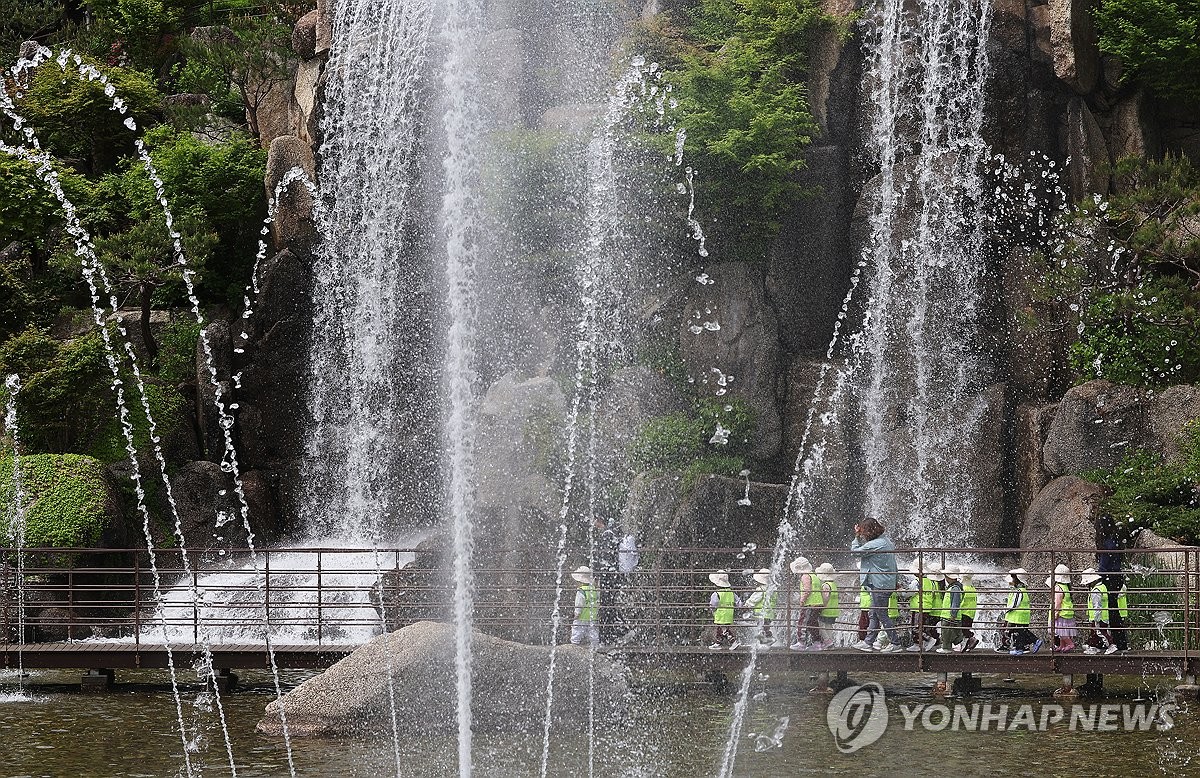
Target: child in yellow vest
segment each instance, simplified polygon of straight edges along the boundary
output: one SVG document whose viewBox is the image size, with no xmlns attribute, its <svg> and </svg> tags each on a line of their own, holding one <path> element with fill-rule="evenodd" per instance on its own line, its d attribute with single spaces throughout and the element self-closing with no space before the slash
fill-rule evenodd
<svg viewBox="0 0 1200 778">
<path fill-rule="evenodd" d="M 708 648 L 714 650 L 726 647 L 732 650 L 740 646 L 733 629 L 736 609 L 743 604 L 731 587 L 727 571 L 720 570 L 709 574 L 708 578 L 718 589 L 710 595 L 709 607 L 712 614 L 714 629 L 714 641 Z"/>
<path fill-rule="evenodd" d="M 833 565 L 827 562 L 820 565 L 814 572 L 814 576 L 818 584 L 821 600 L 821 606 L 818 612 L 818 629 L 820 640 L 812 645 L 810 650 L 826 650 L 834 647 L 835 643 L 834 630 L 836 621 L 840 613 L 840 606 L 837 589 L 837 585 L 834 579 L 835 571 Z"/>
<path fill-rule="evenodd" d="M 1052 596 L 1050 614 L 1050 622 L 1053 628 L 1054 642 L 1052 653 L 1070 653 L 1076 648 L 1075 639 L 1077 633 L 1075 612 L 1070 590 L 1070 569 L 1064 564 L 1059 564 L 1045 583 L 1051 590 Z"/>
<path fill-rule="evenodd" d="M 599 592 L 595 585 L 591 569 L 586 566 L 581 566 L 571 573 L 571 577 L 580 584 L 577 590 L 575 601 L 574 617 L 570 642 L 577 645 L 585 642 L 593 647 L 599 645 L 599 609 L 600 605 Z"/>
<path fill-rule="evenodd" d="M 771 625 L 776 613 L 778 597 L 778 591 L 771 592 L 769 596 L 767 591 L 769 587 L 771 572 L 769 568 L 762 568 L 753 577 L 757 585 L 755 591 L 747 598 L 746 605 L 750 607 L 754 618 L 758 620 L 761 625 L 761 630 L 759 634 L 759 642 L 768 646 L 773 643 L 774 637 L 771 629 Z"/>
<path fill-rule="evenodd" d="M 1114 653 L 1118 650 L 1109 627 L 1109 600 L 1107 587 L 1102 581 L 1102 577 L 1095 569 L 1089 568 L 1081 572 L 1081 583 L 1089 589 L 1087 609 L 1087 617 L 1090 627 L 1090 632 L 1084 652 L 1087 654 Z"/>
</svg>

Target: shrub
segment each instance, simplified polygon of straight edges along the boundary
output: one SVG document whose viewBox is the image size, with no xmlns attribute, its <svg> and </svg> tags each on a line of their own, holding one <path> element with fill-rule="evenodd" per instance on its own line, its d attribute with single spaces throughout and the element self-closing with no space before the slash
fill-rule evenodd
<svg viewBox="0 0 1200 778">
<path fill-rule="evenodd" d="M 683 470 L 681 485 L 684 490 L 689 490 L 695 487 L 701 478 L 708 475 L 737 476 L 745 469 L 745 461 L 742 457 L 713 455 L 694 460 Z"/>
<path fill-rule="evenodd" d="M 114 415 L 114 402 L 110 385 L 110 374 L 100 336 L 95 332 L 61 344 L 35 329 L 29 329 L 0 344 L 0 374 L 18 373 L 22 378 L 22 387 L 18 404 L 18 417 L 22 442 L 25 451 L 55 453 L 85 450 L 92 445 Z"/>
<path fill-rule="evenodd" d="M 803 151 L 818 130 L 807 101 L 808 54 L 817 34 L 844 26 L 846 21 L 827 14 L 815 0 L 702 0 L 674 24 L 660 24 L 641 33 L 642 44 L 663 57 L 677 105 L 668 112 L 675 125 L 686 129 L 685 157 L 698 171 L 696 187 L 701 210 L 719 215 L 712 237 L 729 253 L 747 259 L 762 259 L 783 214 L 800 193 L 793 175 L 804 166 Z"/>
<path fill-rule="evenodd" d="M 753 413 L 747 404 L 738 398 L 727 401 L 707 399 L 697 403 L 690 413 L 677 412 L 652 419 L 642 426 L 636 435 L 630 449 L 631 463 L 640 470 L 659 470 L 684 469 L 694 465 L 702 468 L 701 472 L 712 472 L 695 463 L 706 459 L 710 465 L 726 469 L 745 447 L 754 431 Z M 714 442 L 718 425 L 728 432 L 725 444 Z M 734 472 L 742 470 L 740 464 Z"/>
<path fill-rule="evenodd" d="M 1071 347 L 1070 362 L 1074 370 L 1085 379 L 1102 378 L 1129 385 L 1154 386 L 1200 381 L 1200 294 L 1185 281 L 1171 276 L 1146 282 L 1131 290 L 1101 295 L 1087 307 L 1082 316 L 1084 328 L 1079 340 Z"/>
<path fill-rule="evenodd" d="M 1200 542 L 1200 422 L 1193 421 L 1184 430 L 1181 457 L 1177 462 L 1166 462 L 1160 456 L 1144 451 L 1131 452 L 1119 467 L 1111 471 L 1101 470 L 1086 473 L 1085 477 L 1108 488 L 1112 493 L 1106 498 L 1104 506 L 1118 524 L 1131 533 L 1147 528 L 1164 537 L 1188 544 Z"/>
<path fill-rule="evenodd" d="M 1126 69 L 1126 77 L 1138 80 L 1160 95 L 1200 102 L 1200 80 L 1195 75 L 1200 72 L 1200 0 L 1102 0 L 1095 12 L 1101 51 L 1119 56 Z"/>
<path fill-rule="evenodd" d="M 72 454 L 36 454 L 20 456 L 25 526 L 25 547 L 93 547 L 98 545 L 109 523 L 108 503 L 110 492 L 101 463 L 89 457 Z M 0 459 L 0 505 L 13 506 L 15 499 L 12 452 Z"/>
</svg>

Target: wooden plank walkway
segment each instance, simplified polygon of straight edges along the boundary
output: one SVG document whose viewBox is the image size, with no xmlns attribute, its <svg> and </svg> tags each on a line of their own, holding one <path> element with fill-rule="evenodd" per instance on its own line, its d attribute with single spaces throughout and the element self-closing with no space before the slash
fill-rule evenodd
<svg viewBox="0 0 1200 778">
<path fill-rule="evenodd" d="M 1184 677 L 1196 674 L 1200 663 L 1195 653 L 1171 652 L 1130 652 L 1107 655 L 1054 654 L 1044 648 L 1040 653 L 1015 656 L 982 649 L 964 654 L 927 652 L 867 653 L 846 648 L 806 653 L 774 648 L 757 652 L 759 665 L 767 669 L 818 672 L 1068 674 L 1166 675 Z M 0 643 L 0 667 L 15 668 L 19 661 L 26 668 L 63 668 L 166 669 L 168 654 L 163 644 L 88 641 L 17 645 Z M 698 670 L 738 671 L 746 665 L 751 649 L 711 650 L 701 646 L 603 646 L 598 651 L 635 667 L 690 668 Z M 273 646 L 277 666 L 282 669 L 323 669 L 357 649 L 358 644 L 277 644 Z M 210 647 L 214 666 L 223 669 L 269 669 L 270 664 L 265 644 L 215 644 Z M 190 666 L 203 660 L 203 647 L 188 643 L 170 644 L 176 666 Z"/>
</svg>

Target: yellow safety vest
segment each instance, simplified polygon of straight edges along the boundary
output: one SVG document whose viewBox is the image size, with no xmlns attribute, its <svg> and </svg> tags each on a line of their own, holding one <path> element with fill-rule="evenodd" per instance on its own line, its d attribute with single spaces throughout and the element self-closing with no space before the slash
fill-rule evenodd
<svg viewBox="0 0 1200 778">
<path fill-rule="evenodd" d="M 820 580 L 813 574 L 809 573 L 805 573 L 809 578 L 811 587 L 810 592 L 803 605 L 811 607 L 816 606 L 821 606 L 823 599 L 820 590 Z"/>
<path fill-rule="evenodd" d="M 948 584 L 942 596 L 941 606 L 937 614 L 938 618 L 946 620 L 950 620 L 953 615 L 951 598 L 952 586 Z M 961 617 L 962 609 L 962 598 L 960 595 L 959 617 Z M 962 591 L 960 586 L 960 593 Z"/>
<path fill-rule="evenodd" d="M 820 616 L 836 618 L 840 615 L 840 606 L 838 596 L 837 586 L 835 582 L 831 580 L 822 583 L 822 588 L 827 584 L 829 588 L 829 599 L 828 604 L 824 606 L 820 612 Z"/>
<path fill-rule="evenodd" d="M 1128 596 L 1127 588 L 1123 583 L 1118 593 L 1117 602 L 1118 612 L 1123 621 L 1129 619 Z"/>
<path fill-rule="evenodd" d="M 760 596 L 754 607 L 753 612 L 757 617 L 764 619 L 773 619 L 775 616 L 778 592 L 773 592 L 768 599 L 765 588 L 758 589 Z"/>
<path fill-rule="evenodd" d="M 592 585 L 588 584 L 584 584 L 579 587 L 584 596 L 584 603 L 576 622 L 582 624 L 592 624 L 596 623 L 599 604 L 598 590 Z"/>
<path fill-rule="evenodd" d="M 974 622 L 977 610 L 977 591 L 973 584 L 964 582 L 962 602 L 960 609 L 960 617 L 963 616 L 969 617 Z"/>
<path fill-rule="evenodd" d="M 714 611 L 713 619 L 715 624 L 722 625 L 728 625 L 734 623 L 735 607 L 735 597 L 734 592 L 730 589 L 722 589 L 717 591 L 718 599 L 718 606 Z"/>
<path fill-rule="evenodd" d="M 869 610 L 871 606 L 871 592 L 865 587 L 860 588 L 860 610 Z"/>
<path fill-rule="evenodd" d="M 939 608 L 939 602 L 940 598 L 936 582 L 928 578 L 921 578 L 918 605 L 920 611 L 932 615 L 937 615 L 935 611 Z"/>
<path fill-rule="evenodd" d="M 889 597 L 888 602 L 888 617 L 894 619 L 900 617 L 900 609 L 898 595 L 898 591 L 893 591 Z"/>
<path fill-rule="evenodd" d="M 1004 617 L 1007 623 L 1019 626 L 1029 626 L 1031 618 L 1030 600 L 1027 588 L 1022 585 L 1010 595 L 1007 610 Z"/>
<path fill-rule="evenodd" d="M 1054 586 L 1062 591 L 1063 595 L 1062 605 L 1059 614 L 1059 618 L 1066 619 L 1074 619 L 1075 615 L 1071 593 L 1068 585 L 1064 583 L 1058 583 Z"/>
</svg>

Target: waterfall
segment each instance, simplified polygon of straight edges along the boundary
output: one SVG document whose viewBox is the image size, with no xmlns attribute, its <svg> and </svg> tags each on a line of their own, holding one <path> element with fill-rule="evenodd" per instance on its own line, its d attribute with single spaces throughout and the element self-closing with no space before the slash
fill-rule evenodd
<svg viewBox="0 0 1200 778">
<path fill-rule="evenodd" d="M 346 543 L 368 543 L 378 537 L 382 527 L 396 525 L 400 505 L 426 517 L 431 507 L 425 484 L 436 480 L 436 395 L 429 380 L 431 338 L 427 331 L 428 273 L 414 257 L 414 207 L 426 62 L 432 15 L 429 0 L 337 2 L 328 66 L 319 179 L 328 218 L 323 242 L 314 267 L 314 316 L 309 409 L 312 418 L 306 458 L 304 510 L 309 535 Z"/>
<path fill-rule="evenodd" d="M 981 282 L 984 269 L 984 238 L 979 211 L 988 152 L 981 139 L 989 65 L 986 54 L 991 4 L 965 0 L 911 3 L 885 0 L 867 11 L 868 150 L 877 160 L 880 174 L 866 186 L 870 201 L 870 234 L 863 251 L 872 268 L 860 354 L 862 368 L 855 391 L 862 417 L 861 439 L 867 515 L 897 521 L 900 537 L 954 545 L 969 543 L 971 520 L 980 506 L 967 463 L 983 432 L 991 367 L 981 344 Z"/>
</svg>

